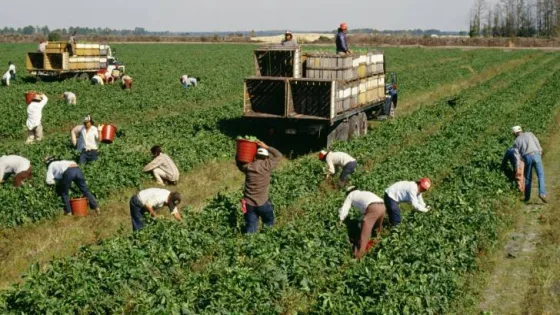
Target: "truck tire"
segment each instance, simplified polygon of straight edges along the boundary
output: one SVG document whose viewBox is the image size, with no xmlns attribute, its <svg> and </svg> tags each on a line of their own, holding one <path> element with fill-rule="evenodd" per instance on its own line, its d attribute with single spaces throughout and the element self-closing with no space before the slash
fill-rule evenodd
<svg viewBox="0 0 560 315">
<path fill-rule="evenodd" d="M 340 122 L 336 125 L 331 127 L 330 131 L 327 137 L 327 141 L 326 145 L 329 149 L 335 141 L 346 141 L 348 140 L 349 132 L 349 124 L 347 121 L 344 121 Z"/>
<path fill-rule="evenodd" d="M 366 113 L 364 112 L 363 112 L 359 115 L 360 119 L 360 135 L 363 136 L 367 135 L 369 126 L 368 118 Z"/>
<path fill-rule="evenodd" d="M 349 127 L 348 138 L 351 139 L 359 137 L 361 134 L 361 114 L 357 114 L 349 118 Z"/>
</svg>

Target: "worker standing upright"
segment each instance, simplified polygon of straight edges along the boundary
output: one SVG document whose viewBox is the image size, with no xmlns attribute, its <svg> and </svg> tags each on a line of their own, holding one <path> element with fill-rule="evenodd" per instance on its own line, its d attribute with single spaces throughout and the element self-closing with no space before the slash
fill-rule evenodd
<svg viewBox="0 0 560 315">
<path fill-rule="evenodd" d="M 238 169 L 246 175 L 243 195 L 241 202 L 244 215 L 246 234 L 254 233 L 258 230 L 259 216 L 265 226 L 272 226 L 274 223 L 274 210 L 269 198 L 269 189 L 272 171 L 276 168 L 283 156 L 277 149 L 271 147 L 260 141 L 257 142 L 259 149 L 257 150 L 256 161 L 249 163 L 236 162 Z"/>
<path fill-rule="evenodd" d="M 145 226 L 143 215 L 148 211 L 153 218 L 157 217 L 156 210 L 167 205 L 171 213 L 177 221 L 181 222 L 182 218 L 178 208 L 178 206 L 181 202 L 182 197 L 180 193 L 176 192 L 171 192 L 165 189 L 155 188 L 149 188 L 139 192 L 131 198 L 129 204 L 131 216 L 133 231 L 141 230 Z"/>
<path fill-rule="evenodd" d="M 99 128 L 95 127 L 92 117 L 89 115 L 84 118 L 84 126 L 80 131 L 78 140 L 77 144 L 77 148 L 80 153 L 79 162 L 80 166 L 81 165 L 98 160 L 98 147 L 97 142 L 101 137 L 101 130 L 103 129 L 103 125 L 99 125 Z"/>
<path fill-rule="evenodd" d="M 523 194 L 525 190 L 524 169 L 524 163 L 522 159 L 518 149 L 512 146 L 505 152 L 501 165 L 502 172 L 503 170 L 507 177 L 508 174 L 506 173 L 507 167 L 508 161 L 512 165 L 513 169 L 512 175 L 512 179 L 517 183 L 518 189 Z"/>
<path fill-rule="evenodd" d="M 57 194 L 62 198 L 64 205 L 64 211 L 65 215 L 71 215 L 70 197 L 68 193 L 73 181 L 77 185 L 82 194 L 87 198 L 90 208 L 95 211 L 98 216 L 101 213 L 96 200 L 89 190 L 86 184 L 85 178 L 81 170 L 74 161 L 69 161 L 59 160 L 52 157 L 48 157 L 44 160 L 47 166 L 46 183 L 49 185 L 56 185 Z"/>
<path fill-rule="evenodd" d="M 152 172 L 158 184 L 164 186 L 164 181 L 167 181 L 173 185 L 177 185 L 179 178 L 179 171 L 177 167 L 171 158 L 166 154 L 162 152 L 161 146 L 157 145 L 151 148 L 151 152 L 154 159 L 142 169 L 145 172 Z"/>
<path fill-rule="evenodd" d="M 357 190 L 353 185 L 347 188 L 347 196 L 343 205 L 339 211 L 339 215 L 340 223 L 342 223 L 348 215 L 350 208 L 353 206 L 359 209 L 362 214 L 362 220 L 360 238 L 358 243 L 355 243 L 353 251 L 355 258 L 360 259 L 367 251 L 367 247 L 374 227 L 378 238 L 382 230 L 382 224 L 386 210 L 383 199 L 371 192 Z"/>
<path fill-rule="evenodd" d="M 287 47 L 297 47 L 298 45 L 297 41 L 293 36 L 292 32 L 290 31 L 286 31 L 284 40 L 282 40 L 281 45 Z"/>
<path fill-rule="evenodd" d="M 348 45 L 347 34 L 348 28 L 346 23 L 341 23 L 336 36 L 336 53 L 339 55 L 343 56 L 351 54 L 351 52 Z"/>
<path fill-rule="evenodd" d="M 41 53 L 45 53 L 46 52 L 46 48 L 48 44 L 48 41 L 41 40 L 38 46 L 37 51 L 37 52 Z"/>
<path fill-rule="evenodd" d="M 531 194 L 532 176 L 533 168 L 535 168 L 537 173 L 539 190 L 539 197 L 543 202 L 547 203 L 548 201 L 546 193 L 544 169 L 542 162 L 542 148 L 539 141 L 533 133 L 529 132 L 524 132 L 520 126 L 516 126 L 512 128 L 512 132 L 516 138 L 513 147 L 517 148 L 525 164 L 524 166 L 525 186 L 525 197 L 524 201 L 527 202 L 530 200 Z"/>
<path fill-rule="evenodd" d="M 426 205 L 421 194 L 431 188 L 431 182 L 429 178 L 423 178 L 416 182 L 410 181 L 401 181 L 394 184 L 385 190 L 384 201 L 392 225 L 396 226 L 401 223 L 402 219 L 401 219 L 399 203 L 404 202 L 410 202 L 415 209 L 421 212 L 428 212 L 431 208 Z"/>
<path fill-rule="evenodd" d="M 20 187 L 25 179 L 32 178 L 32 171 L 31 164 L 29 160 L 23 157 L 16 155 L 7 155 L 0 157 L 0 184 L 7 180 L 8 177 L 13 174 L 14 175 L 13 185 L 16 187 Z"/>
<path fill-rule="evenodd" d="M 76 96 L 74 93 L 67 91 L 61 95 L 61 98 L 65 100 L 65 102 L 69 105 L 76 105 L 77 101 Z"/>
<path fill-rule="evenodd" d="M 70 37 L 67 43 L 67 50 L 69 54 L 69 56 L 76 56 L 76 45 L 77 41 L 76 36 L 77 32 L 75 30 Z"/>
<path fill-rule="evenodd" d="M 342 169 L 338 184 L 338 187 L 344 187 L 348 181 L 350 177 L 354 172 L 357 166 L 357 162 L 355 158 L 344 152 L 335 152 L 322 150 L 319 154 L 319 160 L 326 162 L 326 173 L 327 180 L 336 173 L 337 169 Z"/>
<path fill-rule="evenodd" d="M 26 124 L 28 131 L 28 136 L 26 141 L 27 145 L 36 141 L 41 141 L 43 137 L 42 116 L 42 110 L 49 100 L 45 94 L 35 94 L 32 99 L 32 102 L 28 104 L 27 109 L 28 118 L 27 119 Z"/>
</svg>

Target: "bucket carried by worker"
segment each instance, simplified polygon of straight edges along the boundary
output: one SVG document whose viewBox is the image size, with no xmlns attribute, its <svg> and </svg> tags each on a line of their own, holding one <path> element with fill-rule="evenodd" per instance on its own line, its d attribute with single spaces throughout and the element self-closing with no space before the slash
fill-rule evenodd
<svg viewBox="0 0 560 315">
<path fill-rule="evenodd" d="M 116 134 L 117 128 L 118 127 L 108 124 L 110 125 L 104 125 L 101 132 L 101 142 L 109 144 L 113 143 Z"/>
<path fill-rule="evenodd" d="M 29 91 L 23 94 L 25 94 L 25 99 L 27 104 L 30 104 L 37 93 L 34 91 Z"/>
<path fill-rule="evenodd" d="M 74 198 L 70 200 L 70 204 L 73 216 L 85 217 L 88 213 L 88 209 L 87 207 L 88 205 L 87 200 L 84 196 L 80 198 Z"/>
<path fill-rule="evenodd" d="M 247 137 L 243 138 L 239 137 L 236 139 L 237 149 L 236 160 L 243 163 L 250 163 L 254 161 L 257 151 L 257 144 L 255 139 L 252 139 L 255 137 Z"/>
</svg>

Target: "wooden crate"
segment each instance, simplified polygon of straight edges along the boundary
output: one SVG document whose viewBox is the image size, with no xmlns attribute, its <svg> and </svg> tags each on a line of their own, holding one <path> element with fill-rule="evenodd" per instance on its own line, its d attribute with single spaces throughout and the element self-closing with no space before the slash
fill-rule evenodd
<svg viewBox="0 0 560 315">
<path fill-rule="evenodd" d="M 287 83 L 286 79 L 282 78 L 266 77 L 268 78 L 259 77 L 245 78 L 244 87 L 244 112 L 263 114 L 285 117 L 286 115 L 287 89 Z"/>
<path fill-rule="evenodd" d="M 336 98 L 335 81 L 303 79 L 289 79 L 288 91 L 287 114 L 289 116 L 295 116 L 299 115 L 326 118 L 331 118 L 331 106 L 335 106 Z"/>
<path fill-rule="evenodd" d="M 42 53 L 28 53 L 26 56 L 26 69 L 29 70 L 39 70 L 44 69 L 44 54 Z"/>
<path fill-rule="evenodd" d="M 254 60 L 256 72 L 256 76 L 263 77 L 278 77 L 297 78 L 301 78 L 301 54 L 299 48 L 288 48 L 281 46 L 274 46 L 270 47 L 262 48 L 254 50 Z"/>
</svg>

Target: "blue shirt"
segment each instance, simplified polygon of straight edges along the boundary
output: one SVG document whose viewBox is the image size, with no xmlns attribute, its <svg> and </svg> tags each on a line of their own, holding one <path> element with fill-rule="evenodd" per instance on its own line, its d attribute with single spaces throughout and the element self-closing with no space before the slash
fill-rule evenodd
<svg viewBox="0 0 560 315">
<path fill-rule="evenodd" d="M 336 49 L 337 53 L 342 52 L 346 52 L 350 49 L 348 49 L 348 44 L 346 34 L 343 32 L 338 32 L 337 36 L 336 37 Z"/>
</svg>

